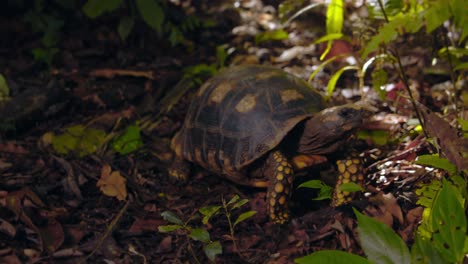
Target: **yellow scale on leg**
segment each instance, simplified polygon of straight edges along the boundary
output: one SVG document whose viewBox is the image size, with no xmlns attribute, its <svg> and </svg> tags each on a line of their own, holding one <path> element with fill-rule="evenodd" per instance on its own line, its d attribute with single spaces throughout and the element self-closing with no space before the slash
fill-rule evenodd
<svg viewBox="0 0 468 264">
<path fill-rule="evenodd" d="M 281 224 L 287 222 L 290 216 L 289 213 L 289 204 L 288 206 L 293 180 L 293 172 L 292 165 L 288 161 L 286 157 L 279 151 L 275 151 L 270 155 L 272 155 L 274 167 L 273 171 L 273 175 L 271 175 L 271 182 L 268 189 L 267 196 L 267 200 L 269 208 L 268 210 L 270 218 L 276 223 Z"/>
<path fill-rule="evenodd" d="M 336 207 L 337 206 L 348 203 L 352 200 L 354 194 L 349 192 L 340 190 L 340 186 L 345 183 L 353 182 L 363 187 L 364 177 L 364 168 L 361 159 L 354 152 L 346 159 L 336 161 L 339 174 L 337 182 L 334 191 L 332 202 L 332 206 Z"/>
</svg>

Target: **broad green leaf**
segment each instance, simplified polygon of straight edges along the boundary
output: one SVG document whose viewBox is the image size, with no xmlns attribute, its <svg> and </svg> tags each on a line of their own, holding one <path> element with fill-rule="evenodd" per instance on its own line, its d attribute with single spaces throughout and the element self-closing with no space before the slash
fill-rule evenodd
<svg viewBox="0 0 468 264">
<path fill-rule="evenodd" d="M 216 47 L 216 54 L 217 62 L 219 67 L 222 68 L 225 66 L 228 55 L 225 45 L 220 45 Z"/>
<path fill-rule="evenodd" d="M 184 225 L 182 221 L 177 215 L 170 211 L 165 211 L 161 213 L 161 216 L 167 221 L 174 224 L 180 225 Z"/>
<path fill-rule="evenodd" d="M 422 165 L 426 165 L 437 168 L 445 170 L 450 173 L 452 174 L 456 172 L 456 166 L 451 163 L 448 159 L 442 158 L 437 154 L 429 154 L 425 155 L 417 156 L 416 163 Z"/>
<path fill-rule="evenodd" d="M 206 243 L 208 243 L 210 240 L 210 236 L 207 230 L 200 228 L 196 228 L 192 229 L 190 234 L 189 235 L 193 240 L 200 241 Z"/>
<path fill-rule="evenodd" d="M 114 140 L 113 141 L 111 145 L 114 150 L 119 153 L 123 155 L 125 155 L 134 151 L 140 148 L 143 144 L 141 137 L 141 132 L 140 128 L 136 125 L 131 125 L 126 128 L 125 132 Z"/>
<path fill-rule="evenodd" d="M 85 14 L 89 17 L 94 19 L 95 18 L 101 15 L 106 12 L 111 12 L 117 9 L 121 4 L 123 0 L 88 0 L 84 6 L 83 5 L 83 10 Z"/>
<path fill-rule="evenodd" d="M 450 13 L 450 6 L 447 2 L 443 1 L 436 1 L 429 5 L 425 11 L 424 14 L 426 25 L 426 29 L 427 33 L 430 33 L 441 25 L 450 18 L 451 14 Z"/>
<path fill-rule="evenodd" d="M 220 242 L 218 241 L 214 241 L 216 242 L 211 242 L 207 244 L 205 244 L 204 249 L 205 254 L 211 261 L 215 261 L 216 255 L 222 254 L 222 247 Z"/>
<path fill-rule="evenodd" d="M 355 66 L 345 66 L 340 69 L 331 77 L 327 86 L 327 94 L 329 98 L 332 94 L 336 86 L 336 84 L 338 80 L 341 76 L 344 71 L 350 70 L 354 70 L 358 71 L 360 70 L 359 67 Z"/>
<path fill-rule="evenodd" d="M 248 211 L 246 212 L 245 212 L 239 215 L 239 216 L 234 223 L 233 226 L 235 226 L 239 223 L 253 216 L 258 212 L 254 211 Z"/>
<path fill-rule="evenodd" d="M 125 41 L 131 32 L 134 26 L 134 18 L 129 16 L 126 16 L 121 19 L 118 26 L 118 32 L 121 39 Z"/>
<path fill-rule="evenodd" d="M 72 151 L 76 153 L 81 157 L 94 153 L 100 148 L 105 141 L 106 135 L 104 131 L 92 128 L 88 128 L 81 125 L 77 125 L 66 128 L 64 134 L 55 136 L 52 140 L 52 145 L 55 150 L 56 151 L 61 154 L 67 154 Z"/>
<path fill-rule="evenodd" d="M 288 39 L 289 35 L 287 32 L 282 29 L 277 29 L 279 30 L 268 31 L 260 33 L 258 33 L 255 37 L 255 43 L 258 44 L 259 44 L 266 41 L 275 40 L 283 40 Z"/>
<path fill-rule="evenodd" d="M 337 33 L 341 33 L 342 32 L 344 13 L 344 7 L 343 0 L 331 0 L 329 5 L 328 5 L 326 17 L 326 30 L 327 34 Z"/>
<path fill-rule="evenodd" d="M 458 199 L 460 195 L 456 189 L 445 180 L 444 179 L 442 189 L 434 203 L 432 215 L 433 240 L 437 249 L 441 252 L 445 259 L 452 263 L 461 263 L 464 257 L 464 248 L 466 232 L 467 219 L 462 205 Z"/>
<path fill-rule="evenodd" d="M 415 14 L 400 14 L 388 23 L 384 25 L 379 29 L 379 33 L 372 37 L 371 39 L 364 48 L 364 50 L 362 53 L 362 58 L 366 58 L 370 53 L 375 51 L 382 45 L 386 45 L 397 38 L 399 32 L 406 32 L 413 33 L 418 31 L 422 26 L 422 19 L 419 15 Z"/>
<path fill-rule="evenodd" d="M 0 101 L 4 98 L 9 96 L 10 92 L 7 82 L 5 78 L 1 73 L 0 75 Z"/>
<path fill-rule="evenodd" d="M 347 182 L 349 183 L 344 183 L 339 186 L 339 190 L 341 191 L 352 192 L 356 192 L 363 191 L 363 189 L 360 185 L 353 182 Z"/>
<path fill-rule="evenodd" d="M 156 0 L 136 0 L 136 4 L 139 11 L 144 21 L 152 28 L 158 33 L 162 33 L 162 27 L 164 20 L 164 14 L 163 10 Z"/>
<path fill-rule="evenodd" d="M 203 224 L 207 224 L 209 220 L 213 215 L 217 214 L 221 206 L 205 206 L 207 207 L 200 208 L 199 211 L 204 217 L 202 218 L 202 222 Z"/>
<path fill-rule="evenodd" d="M 159 226 L 158 229 L 159 232 L 164 233 L 172 232 L 176 230 L 183 229 L 184 227 L 180 225 L 161 225 L 163 226 Z"/>
<path fill-rule="evenodd" d="M 388 226 L 376 220 L 362 214 L 355 209 L 353 209 L 357 217 L 358 223 L 358 232 L 360 244 L 369 260 L 379 264 L 391 264 L 396 263 L 403 264 L 407 264 L 411 263 L 411 256 L 405 242 Z"/>
<path fill-rule="evenodd" d="M 457 120 L 458 122 L 461 126 L 462 131 L 468 131 L 468 120 L 465 120 L 461 118 L 458 118 Z M 464 137 L 467 138 L 467 136 Z M 468 62 L 467 65 L 468 67 Z"/>
<path fill-rule="evenodd" d="M 373 263 L 363 257 L 342 251 L 334 250 L 321 250 L 323 251 L 318 251 L 311 254 L 307 256 L 294 259 L 295 263 L 302 264 L 317 264 L 321 263 L 328 264 L 370 264 Z"/>
<path fill-rule="evenodd" d="M 412 259 L 411 264 L 434 264 L 447 263 L 436 249 L 433 243 L 431 243 L 429 239 L 422 237 L 417 234 L 415 237 L 415 241 L 411 249 L 411 257 Z"/>
</svg>

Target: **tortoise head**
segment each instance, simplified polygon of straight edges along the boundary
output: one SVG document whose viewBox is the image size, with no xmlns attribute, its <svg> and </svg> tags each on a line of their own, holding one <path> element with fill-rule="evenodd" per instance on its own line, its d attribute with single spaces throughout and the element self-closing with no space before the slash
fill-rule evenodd
<svg viewBox="0 0 468 264">
<path fill-rule="evenodd" d="M 362 107 L 356 104 L 346 104 L 348 105 L 337 106 L 329 108 L 323 110 L 306 121 L 304 131 L 300 139 L 299 146 L 299 152 L 307 154 L 328 154 L 337 151 L 356 131 L 361 126 L 363 119 L 363 112 Z"/>
</svg>

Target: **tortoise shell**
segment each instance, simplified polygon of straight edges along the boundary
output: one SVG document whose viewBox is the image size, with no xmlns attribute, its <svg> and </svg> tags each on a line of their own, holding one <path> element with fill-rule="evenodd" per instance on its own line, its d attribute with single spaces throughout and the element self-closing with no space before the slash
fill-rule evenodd
<svg viewBox="0 0 468 264">
<path fill-rule="evenodd" d="M 290 131 L 300 122 L 325 108 L 323 97 L 305 81 L 282 70 L 268 66 L 250 65 L 228 68 L 206 82 L 197 93 L 190 106 L 182 128 L 173 139 L 172 146 L 178 156 L 214 172 L 239 177 L 239 172 L 277 146 Z"/>
</svg>

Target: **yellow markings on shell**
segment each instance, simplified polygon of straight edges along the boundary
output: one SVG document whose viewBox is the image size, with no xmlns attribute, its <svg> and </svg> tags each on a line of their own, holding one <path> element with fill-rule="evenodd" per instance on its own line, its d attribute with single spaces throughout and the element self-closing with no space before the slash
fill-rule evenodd
<svg viewBox="0 0 468 264">
<path fill-rule="evenodd" d="M 207 88 L 211 85 L 211 82 L 208 81 L 204 83 L 200 88 L 197 94 L 199 96 L 203 95 L 203 94 Z"/>
<path fill-rule="evenodd" d="M 274 199 L 270 199 L 269 203 L 272 208 L 276 203 L 276 200 Z M 274 209 L 273 207 L 272 209 Z"/>
<path fill-rule="evenodd" d="M 284 188 L 283 184 L 282 184 L 279 182 L 275 184 L 274 189 L 276 193 L 280 193 L 283 192 Z"/>
<path fill-rule="evenodd" d="M 286 197 L 285 196 L 281 196 L 280 198 L 279 196 L 278 202 L 280 205 L 284 205 L 286 201 Z"/>
<path fill-rule="evenodd" d="M 340 173 L 344 173 L 346 170 L 346 165 L 344 163 L 340 162 L 338 164 L 338 170 Z"/>
<path fill-rule="evenodd" d="M 253 94 L 248 94 L 242 98 L 236 106 L 235 108 L 238 112 L 243 113 L 251 111 L 255 106 L 256 104 L 256 96 Z"/>
<path fill-rule="evenodd" d="M 283 103 L 287 103 L 287 102 L 296 100 L 305 98 L 304 97 L 304 95 L 303 95 L 296 90 L 294 89 L 288 89 L 280 92 L 281 100 Z"/>
<path fill-rule="evenodd" d="M 212 92 L 210 96 L 210 101 L 217 103 L 219 103 L 223 100 L 227 93 L 233 89 L 233 85 L 229 82 L 225 81 L 227 82 L 222 82 L 217 85 L 217 86 Z"/>
<path fill-rule="evenodd" d="M 275 71 L 264 71 L 266 72 L 262 72 L 255 75 L 255 79 L 258 80 L 268 79 L 275 76 L 279 76 L 279 73 Z"/>
<path fill-rule="evenodd" d="M 282 173 L 278 173 L 276 176 L 276 178 L 278 181 L 282 181 L 284 179 L 284 175 Z"/>
</svg>

